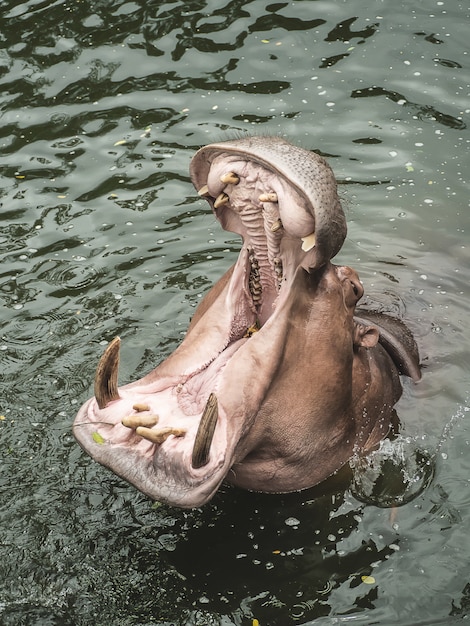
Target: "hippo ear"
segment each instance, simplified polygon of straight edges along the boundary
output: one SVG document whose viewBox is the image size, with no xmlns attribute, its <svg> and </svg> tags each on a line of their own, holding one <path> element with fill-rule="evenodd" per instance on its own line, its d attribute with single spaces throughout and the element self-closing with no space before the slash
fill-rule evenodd
<svg viewBox="0 0 470 626">
<path fill-rule="evenodd" d="M 354 334 L 354 345 L 360 347 L 370 348 L 374 347 L 377 343 L 379 339 L 379 331 L 377 327 L 370 325 L 366 325 L 356 322 L 355 321 Z"/>
</svg>

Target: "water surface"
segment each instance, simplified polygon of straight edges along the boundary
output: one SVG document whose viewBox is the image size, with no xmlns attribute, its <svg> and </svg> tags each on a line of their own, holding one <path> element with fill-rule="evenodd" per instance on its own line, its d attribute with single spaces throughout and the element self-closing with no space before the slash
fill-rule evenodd
<svg viewBox="0 0 470 626">
<path fill-rule="evenodd" d="M 1 3 L 0 84 L 1 321 L 0 438 L 0 617 L 3 625 L 188 625 L 285 626 L 291 624 L 445 624 L 465 618 L 470 610 L 470 475 L 468 282 L 469 254 L 469 105 L 468 4 L 457 0 L 389 1 L 374 0 L 275 2 L 141 1 L 33 0 Z M 402 422 L 401 442 L 408 452 L 420 450 L 433 467 L 433 476 L 423 493 L 395 510 L 361 502 L 351 490 L 266 497 L 225 488 L 205 509 L 185 512 L 154 504 L 84 455 L 71 436 L 71 423 L 80 404 L 92 393 L 93 372 L 104 345 L 116 335 L 123 337 L 121 382 L 143 375 L 176 347 L 201 296 L 236 258 L 240 241 L 222 230 L 189 183 L 188 163 L 198 146 L 247 132 L 279 134 L 325 155 L 336 172 L 349 223 L 349 235 L 338 261 L 358 269 L 370 303 L 403 316 L 415 333 L 421 349 L 425 377 L 417 387 L 408 384 L 398 409 Z"/>
</svg>

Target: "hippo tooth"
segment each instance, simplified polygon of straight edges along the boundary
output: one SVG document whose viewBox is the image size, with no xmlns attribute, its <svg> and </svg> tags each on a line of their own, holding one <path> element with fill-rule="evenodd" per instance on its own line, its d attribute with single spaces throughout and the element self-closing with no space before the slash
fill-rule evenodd
<svg viewBox="0 0 470 626">
<path fill-rule="evenodd" d="M 259 325 L 257 321 L 253 324 L 253 325 L 248 328 L 247 329 L 244 335 L 244 338 L 248 338 L 252 336 L 255 333 L 259 331 Z"/>
<path fill-rule="evenodd" d="M 219 196 L 215 199 L 214 204 L 214 208 L 216 208 L 216 209 L 229 202 L 229 196 L 223 192 L 219 194 Z"/>
<path fill-rule="evenodd" d="M 209 397 L 201 418 L 195 439 L 191 463 L 193 468 L 197 469 L 207 464 L 209 460 L 210 450 L 218 418 L 218 404 L 216 395 L 212 392 Z"/>
<path fill-rule="evenodd" d="M 122 425 L 128 428 L 136 429 L 140 426 L 145 427 L 151 427 L 157 424 L 159 420 L 159 415 L 129 415 L 121 420 Z"/>
<path fill-rule="evenodd" d="M 199 189 L 198 194 L 200 196 L 205 196 L 210 195 L 209 193 L 209 189 L 207 185 L 205 185 Z"/>
<path fill-rule="evenodd" d="M 303 243 L 302 244 L 302 250 L 306 252 L 310 250 L 315 246 L 316 240 L 315 234 L 314 232 L 309 235 L 305 237 L 301 238 Z"/>
<path fill-rule="evenodd" d="M 118 391 L 118 374 L 119 362 L 120 338 L 116 337 L 109 344 L 103 354 L 98 364 L 96 371 L 94 385 L 94 393 L 99 409 L 103 409 L 112 401 L 120 399 Z"/>
<path fill-rule="evenodd" d="M 136 430 L 136 434 L 149 441 L 156 444 L 161 444 L 171 435 L 177 437 L 185 436 L 186 430 L 169 427 L 166 427 L 155 430 L 156 429 L 148 428 L 143 426 L 139 426 Z"/>
<path fill-rule="evenodd" d="M 137 412 L 142 412 L 149 411 L 150 409 L 149 405 L 142 403 L 135 403 L 132 408 Z"/>
<path fill-rule="evenodd" d="M 227 172 L 227 173 L 223 175 L 220 177 L 220 181 L 225 184 L 231 184 L 236 185 L 239 183 L 240 179 L 238 175 L 233 172 Z"/>
<path fill-rule="evenodd" d="M 273 203 L 278 202 L 278 197 L 276 193 L 274 192 L 265 192 L 267 193 L 263 193 L 258 197 L 259 202 L 268 202 Z"/>
<path fill-rule="evenodd" d="M 270 230 L 272 231 L 270 232 L 275 232 L 279 231 L 282 227 L 282 223 L 281 219 L 277 219 L 271 226 Z"/>
<path fill-rule="evenodd" d="M 283 269 L 282 260 L 277 257 L 276 256 L 273 260 L 275 274 L 277 278 L 279 287 L 282 284 L 283 274 Z"/>
</svg>

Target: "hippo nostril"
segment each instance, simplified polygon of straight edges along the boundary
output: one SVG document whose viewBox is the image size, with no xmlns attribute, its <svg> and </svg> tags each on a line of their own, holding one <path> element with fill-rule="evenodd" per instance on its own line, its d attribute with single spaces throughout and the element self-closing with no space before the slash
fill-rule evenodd
<svg viewBox="0 0 470 626">
<path fill-rule="evenodd" d="M 364 291 L 362 284 L 358 281 L 355 281 L 350 279 L 349 281 L 352 286 L 353 290 L 353 292 L 358 302 L 363 295 Z"/>
</svg>

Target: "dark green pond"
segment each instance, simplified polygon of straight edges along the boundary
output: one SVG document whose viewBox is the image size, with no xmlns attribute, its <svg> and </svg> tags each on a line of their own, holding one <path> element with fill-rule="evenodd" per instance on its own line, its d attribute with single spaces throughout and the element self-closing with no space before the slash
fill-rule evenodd
<svg viewBox="0 0 470 626">
<path fill-rule="evenodd" d="M 328 0 L 288 2 L 142 1 L 32 0 L 0 2 L 0 201 L 1 205 L 0 332 L 0 621 L 1 625 L 140 626 L 288 626 L 292 624 L 448 624 L 470 615 L 470 450 L 469 213 L 469 4 L 458 0 Z M 404 316 L 418 339 L 424 366 L 424 380 L 416 387 L 407 384 L 398 408 L 403 427 L 392 456 L 420 455 L 435 474 L 404 506 L 392 509 L 362 502 L 352 489 L 317 497 L 309 492 L 287 496 L 262 496 L 224 488 L 206 508 L 186 512 L 155 504 L 84 455 L 70 433 L 77 407 L 91 395 L 94 369 L 104 346 L 117 334 L 123 339 L 121 382 L 143 375 L 176 347 L 201 296 L 237 257 L 238 239 L 221 230 L 204 201 L 198 198 L 188 179 L 188 161 L 199 146 L 243 132 L 279 134 L 327 156 L 337 176 L 349 223 L 348 239 L 337 260 L 358 269 L 370 302 Z"/>
</svg>

